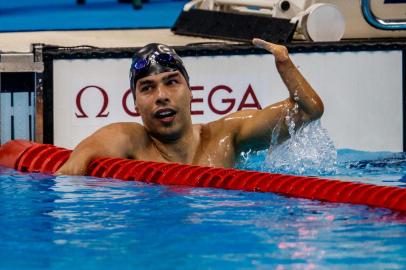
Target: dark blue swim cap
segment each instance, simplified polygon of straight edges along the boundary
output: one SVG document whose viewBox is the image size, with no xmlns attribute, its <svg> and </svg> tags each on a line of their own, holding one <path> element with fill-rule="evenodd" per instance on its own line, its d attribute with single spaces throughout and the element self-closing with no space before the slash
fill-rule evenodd
<svg viewBox="0 0 406 270">
<path fill-rule="evenodd" d="M 133 94 L 135 95 L 136 82 L 140 79 L 147 76 L 159 74 L 164 72 L 177 71 L 177 70 L 184 76 L 189 86 L 189 77 L 181 59 L 174 49 L 171 48 L 166 45 L 157 43 L 151 43 L 142 48 L 135 53 L 132 59 L 132 63 L 130 69 L 130 83 Z"/>
</svg>

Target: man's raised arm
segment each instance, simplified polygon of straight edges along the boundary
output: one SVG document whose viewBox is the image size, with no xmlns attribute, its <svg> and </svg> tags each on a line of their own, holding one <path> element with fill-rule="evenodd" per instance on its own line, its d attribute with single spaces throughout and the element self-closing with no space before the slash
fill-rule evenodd
<svg viewBox="0 0 406 270">
<path fill-rule="evenodd" d="M 237 147 L 248 144 L 253 149 L 262 149 L 270 146 L 272 133 L 277 129 L 278 135 L 278 142 L 281 142 L 288 138 L 289 134 L 285 119 L 288 114 L 288 112 L 295 124 L 296 129 L 306 123 L 317 119 L 322 116 L 324 109 L 322 101 L 310 84 L 306 80 L 295 66 L 289 57 L 287 48 L 284 46 L 270 43 L 260 39 L 253 39 L 253 44 L 259 47 L 266 49 L 274 55 L 277 69 L 281 77 L 289 92 L 289 97 L 285 100 L 269 106 L 261 110 L 250 110 L 238 112 L 229 116 L 230 119 L 235 118 L 238 127 L 236 133 L 236 137 L 235 142 Z"/>
</svg>

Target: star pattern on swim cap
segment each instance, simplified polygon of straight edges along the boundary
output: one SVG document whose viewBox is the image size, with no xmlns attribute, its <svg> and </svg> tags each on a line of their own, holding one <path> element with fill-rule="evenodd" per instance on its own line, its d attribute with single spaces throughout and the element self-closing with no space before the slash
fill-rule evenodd
<svg viewBox="0 0 406 270">
<path fill-rule="evenodd" d="M 149 56 L 149 59 L 150 63 L 154 65 L 155 64 L 157 64 L 157 61 L 155 60 L 156 58 L 159 54 L 158 50 L 157 52 L 156 50 L 154 53 Z"/>
<path fill-rule="evenodd" d="M 167 46 L 162 44 L 159 44 L 157 47 L 157 49 L 161 52 L 171 54 L 175 54 L 175 51 Z"/>
</svg>

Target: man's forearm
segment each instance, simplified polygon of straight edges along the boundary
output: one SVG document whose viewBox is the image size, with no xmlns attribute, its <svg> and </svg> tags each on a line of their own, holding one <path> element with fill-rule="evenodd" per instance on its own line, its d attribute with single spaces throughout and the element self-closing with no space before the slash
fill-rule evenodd
<svg viewBox="0 0 406 270">
<path fill-rule="evenodd" d="M 89 139 L 85 139 L 87 140 L 81 142 L 74 150 L 67 161 L 57 172 L 58 174 L 77 175 L 85 175 L 87 168 L 91 161 L 99 157 L 103 156 L 103 154 L 106 150 L 104 144 L 98 143 L 94 141 L 89 141 Z"/>
<path fill-rule="evenodd" d="M 288 58 L 281 61 L 276 61 L 276 65 L 281 77 L 288 89 L 290 94 L 290 98 L 299 105 L 299 108 L 303 110 L 311 119 L 315 119 L 320 118 L 323 113 L 324 109 L 322 101 L 318 95 L 312 87 L 302 75 L 291 60 L 292 59 Z"/>
<path fill-rule="evenodd" d="M 74 151 L 69 158 L 61 168 L 56 172 L 57 174 L 72 175 L 85 175 L 88 165 L 92 160 L 94 156 L 90 153 L 84 152 L 76 152 Z"/>
</svg>

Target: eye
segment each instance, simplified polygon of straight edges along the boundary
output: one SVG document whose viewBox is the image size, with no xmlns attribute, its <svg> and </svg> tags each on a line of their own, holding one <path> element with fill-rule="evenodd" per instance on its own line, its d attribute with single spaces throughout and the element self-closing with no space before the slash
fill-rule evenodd
<svg viewBox="0 0 406 270">
<path fill-rule="evenodd" d="M 140 92 L 147 92 L 151 90 L 152 88 L 152 86 L 150 85 L 145 85 L 140 88 Z"/>
<path fill-rule="evenodd" d="M 165 83 L 168 85 L 172 85 L 177 84 L 180 82 L 176 79 L 170 79 Z"/>
</svg>

